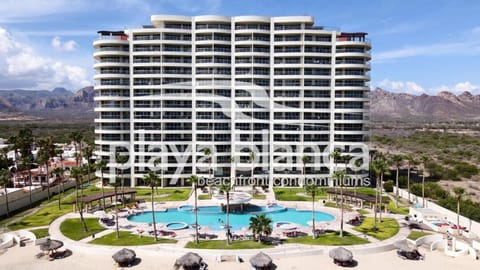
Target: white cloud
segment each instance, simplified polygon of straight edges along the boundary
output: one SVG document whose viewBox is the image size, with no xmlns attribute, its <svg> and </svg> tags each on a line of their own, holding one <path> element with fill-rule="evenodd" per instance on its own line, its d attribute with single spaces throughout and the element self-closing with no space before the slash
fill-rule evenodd
<svg viewBox="0 0 480 270">
<path fill-rule="evenodd" d="M 466 91 L 467 91 L 473 94 L 480 94 L 480 85 L 475 85 L 470 82 L 466 81 L 467 82 L 461 82 L 456 84 L 452 86 L 449 86 L 443 85 L 435 88 L 432 90 L 436 93 L 443 91 L 446 91 L 451 92 L 455 94 L 460 94 Z"/>
<path fill-rule="evenodd" d="M 55 50 L 60 51 L 64 51 L 69 52 L 74 51 L 76 50 L 77 44 L 74 40 L 70 40 L 63 42 L 59 36 L 56 36 L 52 39 L 51 44 L 51 45 Z"/>
<path fill-rule="evenodd" d="M 405 82 L 401 81 L 392 81 L 388 79 L 385 79 L 380 82 L 376 85 L 379 87 L 386 90 L 399 93 L 406 93 L 413 94 L 417 95 L 425 93 L 425 89 L 421 86 L 414 82 L 409 81 Z"/>
<path fill-rule="evenodd" d="M 17 40 L 4 28 L 0 27 L 0 84 L 3 89 L 21 88 L 24 89 L 52 89 L 57 86 L 75 90 L 92 84 L 88 79 L 87 71 L 81 67 L 67 64 L 41 55 L 28 45 Z M 71 48 L 72 44 L 65 42 L 60 42 L 62 48 L 67 50 Z"/>
<path fill-rule="evenodd" d="M 405 46 L 401 48 L 380 52 L 374 53 L 372 59 L 376 62 L 383 62 L 395 59 L 411 57 L 422 56 L 457 55 L 480 55 L 480 25 L 479 27 L 475 27 L 464 32 L 458 37 L 456 42 L 444 42 L 429 44 L 409 46 Z"/>
</svg>

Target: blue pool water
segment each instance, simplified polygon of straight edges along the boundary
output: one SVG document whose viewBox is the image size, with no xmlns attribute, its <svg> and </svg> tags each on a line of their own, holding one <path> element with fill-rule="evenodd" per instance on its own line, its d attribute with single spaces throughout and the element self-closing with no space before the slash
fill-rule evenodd
<svg viewBox="0 0 480 270">
<path fill-rule="evenodd" d="M 299 224 L 304 226 L 308 226 L 308 222 L 312 220 L 312 212 L 297 210 L 294 208 L 272 207 L 254 207 L 248 209 L 243 213 L 230 213 L 229 218 L 233 230 L 238 230 L 244 227 L 248 227 L 250 217 L 259 213 L 265 213 L 268 217 L 272 219 L 273 223 L 281 221 L 288 221 Z M 222 230 L 222 225 L 225 225 L 226 219 L 226 214 L 221 211 L 220 207 L 216 206 L 208 206 L 206 207 L 199 207 L 198 214 L 198 222 L 200 226 L 208 226 L 213 230 Z M 155 218 L 156 222 L 160 223 L 183 222 L 189 224 L 195 224 L 195 215 L 193 211 L 187 211 L 170 208 L 165 212 L 155 211 Z M 152 222 L 152 214 L 150 210 L 136 215 L 129 216 L 128 219 L 133 222 L 150 223 Z M 334 216 L 325 212 L 315 211 L 315 218 L 316 222 L 324 221 L 328 222 L 334 220 Z"/>
</svg>

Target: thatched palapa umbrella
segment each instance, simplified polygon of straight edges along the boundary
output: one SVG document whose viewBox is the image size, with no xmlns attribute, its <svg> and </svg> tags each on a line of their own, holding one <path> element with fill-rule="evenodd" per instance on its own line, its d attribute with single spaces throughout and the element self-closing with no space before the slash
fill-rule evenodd
<svg viewBox="0 0 480 270">
<path fill-rule="evenodd" d="M 177 259 L 174 265 L 175 270 L 176 269 L 180 269 L 178 268 L 183 267 L 183 269 L 189 269 L 187 270 L 194 269 L 199 269 L 203 259 L 197 253 L 189 252 Z"/>
<path fill-rule="evenodd" d="M 330 250 L 329 255 L 330 257 L 336 261 L 341 262 L 348 262 L 352 261 L 353 257 L 353 255 L 351 251 L 342 247 L 340 247 Z"/>
<path fill-rule="evenodd" d="M 252 266 L 256 269 L 269 269 L 271 266 L 272 265 L 272 261 L 271 257 L 266 254 L 262 252 L 260 252 L 249 259 Z"/>
<path fill-rule="evenodd" d="M 46 240 L 40 243 L 40 249 L 43 251 L 52 251 L 56 250 L 64 245 L 62 241 L 49 239 L 46 239 Z"/>
<path fill-rule="evenodd" d="M 112 256 L 113 259 L 116 263 L 124 265 L 124 264 L 128 264 L 133 263 L 136 257 L 136 253 L 133 250 L 124 248 L 120 250 L 113 255 Z"/>
</svg>

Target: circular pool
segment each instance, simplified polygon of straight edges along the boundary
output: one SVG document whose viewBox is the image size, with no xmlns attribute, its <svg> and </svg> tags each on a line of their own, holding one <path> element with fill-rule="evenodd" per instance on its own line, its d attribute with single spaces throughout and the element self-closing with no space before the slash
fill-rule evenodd
<svg viewBox="0 0 480 270">
<path fill-rule="evenodd" d="M 250 222 L 250 217 L 257 214 L 264 213 L 268 217 L 272 219 L 273 223 L 278 222 L 289 222 L 297 225 L 308 226 L 308 222 L 312 220 L 312 212 L 308 211 L 298 210 L 294 208 L 285 208 L 280 211 L 274 211 L 265 207 L 249 205 L 242 213 L 237 212 L 229 214 L 229 222 L 233 230 L 239 230 L 244 227 L 248 227 Z M 213 230 L 222 230 L 226 224 L 226 215 L 219 206 L 203 206 L 198 208 L 198 224 L 203 227 L 207 226 Z M 186 225 L 195 223 L 195 211 L 184 211 L 173 208 L 165 212 L 155 211 L 155 218 L 156 222 L 167 223 L 182 223 Z M 128 220 L 132 222 L 147 223 L 152 223 L 152 211 L 146 211 L 140 214 L 128 216 Z M 316 222 L 330 222 L 336 218 L 331 214 L 319 211 L 314 212 Z"/>
<path fill-rule="evenodd" d="M 165 225 L 166 228 L 172 230 L 180 230 L 185 229 L 189 227 L 189 225 L 184 222 L 170 222 Z M 150 213 L 151 215 L 151 212 Z"/>
</svg>

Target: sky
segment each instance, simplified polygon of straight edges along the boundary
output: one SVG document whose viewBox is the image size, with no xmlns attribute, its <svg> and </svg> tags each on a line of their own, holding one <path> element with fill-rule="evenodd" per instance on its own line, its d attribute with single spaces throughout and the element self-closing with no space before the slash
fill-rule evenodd
<svg viewBox="0 0 480 270">
<path fill-rule="evenodd" d="M 367 1 L 347 0 L 131 0 L 2 0 L 0 6 L 0 89 L 29 89 L 50 90 L 58 86 L 73 91 L 93 84 L 93 50 L 92 43 L 97 37 L 97 30 L 123 30 L 129 28 L 139 28 L 150 23 L 150 15 L 171 14 L 192 16 L 214 14 L 229 16 L 251 15 L 278 16 L 306 15 L 315 17 L 315 25 L 337 28 L 344 32 L 365 31 L 372 43 L 372 53 L 371 88 L 379 87 L 395 92 L 405 92 L 413 94 L 435 94 L 441 91 L 448 91 L 458 94 L 467 91 L 480 95 L 480 0 L 373 0 Z"/>
</svg>

